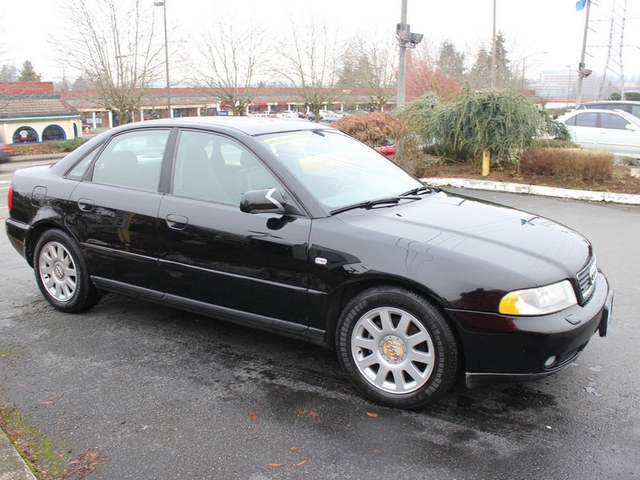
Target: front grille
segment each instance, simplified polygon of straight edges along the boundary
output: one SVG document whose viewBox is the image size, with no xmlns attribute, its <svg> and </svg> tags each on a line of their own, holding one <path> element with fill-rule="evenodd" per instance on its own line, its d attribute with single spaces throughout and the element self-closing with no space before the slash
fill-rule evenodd
<svg viewBox="0 0 640 480">
<path fill-rule="evenodd" d="M 579 271 L 576 277 L 578 282 L 582 298 L 582 303 L 587 301 L 589 299 L 593 292 L 598 271 L 596 264 L 596 257 L 592 256 L 588 263 L 583 269 Z"/>
</svg>

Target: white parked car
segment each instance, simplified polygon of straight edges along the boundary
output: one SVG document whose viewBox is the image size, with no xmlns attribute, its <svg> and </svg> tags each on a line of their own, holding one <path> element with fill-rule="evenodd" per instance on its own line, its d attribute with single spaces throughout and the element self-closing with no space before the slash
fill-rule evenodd
<svg viewBox="0 0 640 480">
<path fill-rule="evenodd" d="M 573 111 L 558 118 L 558 121 L 566 125 L 572 136 L 573 142 L 583 148 L 605 150 L 620 155 L 635 158 L 640 158 L 640 119 L 626 112 L 619 110 L 592 109 Z"/>
<path fill-rule="evenodd" d="M 340 120 L 341 117 L 332 111 L 321 111 L 320 114 L 320 119 L 322 122 L 331 123 L 335 121 Z"/>
</svg>

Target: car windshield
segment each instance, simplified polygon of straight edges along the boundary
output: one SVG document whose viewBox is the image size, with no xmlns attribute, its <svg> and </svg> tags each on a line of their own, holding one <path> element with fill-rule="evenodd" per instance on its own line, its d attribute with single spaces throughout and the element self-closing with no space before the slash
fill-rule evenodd
<svg viewBox="0 0 640 480">
<path fill-rule="evenodd" d="M 347 206 L 382 198 L 400 195 L 420 187 L 422 183 L 381 154 L 361 143 L 337 131 L 325 130 L 314 130 L 265 135 L 260 138 L 281 161 L 316 198 L 329 209 L 336 210 Z"/>
</svg>

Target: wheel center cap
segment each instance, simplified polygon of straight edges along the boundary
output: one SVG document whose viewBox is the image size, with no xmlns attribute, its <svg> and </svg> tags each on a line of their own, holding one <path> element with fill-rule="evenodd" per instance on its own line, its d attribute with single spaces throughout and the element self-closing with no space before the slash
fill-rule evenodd
<svg viewBox="0 0 640 480">
<path fill-rule="evenodd" d="M 405 348 L 403 343 L 396 337 L 384 337 L 381 348 L 382 352 L 387 359 L 392 362 L 396 363 L 400 361 L 404 358 L 405 354 Z"/>
<path fill-rule="evenodd" d="M 54 273 L 57 278 L 61 280 L 64 278 L 64 271 L 63 267 L 59 264 L 57 262 L 54 267 Z"/>
</svg>

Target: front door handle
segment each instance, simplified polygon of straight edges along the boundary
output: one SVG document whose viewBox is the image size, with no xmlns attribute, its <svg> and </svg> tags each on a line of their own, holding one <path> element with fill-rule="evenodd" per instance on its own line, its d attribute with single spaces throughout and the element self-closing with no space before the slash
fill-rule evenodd
<svg viewBox="0 0 640 480">
<path fill-rule="evenodd" d="M 180 215 L 172 214 L 168 214 L 166 218 L 167 225 L 172 229 L 177 230 L 184 230 L 188 224 L 188 217 Z"/>
</svg>

